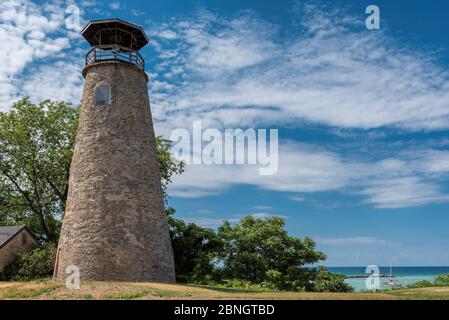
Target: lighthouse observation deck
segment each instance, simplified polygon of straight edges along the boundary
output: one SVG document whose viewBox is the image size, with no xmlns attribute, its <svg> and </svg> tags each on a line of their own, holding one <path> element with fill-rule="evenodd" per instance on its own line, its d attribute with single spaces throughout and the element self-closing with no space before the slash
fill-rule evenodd
<svg viewBox="0 0 449 320">
<path fill-rule="evenodd" d="M 145 61 L 138 51 L 146 45 L 149 41 L 143 29 L 136 25 L 117 19 L 110 19 L 108 20 L 93 20 L 80 32 L 92 47 L 86 54 L 85 62 L 87 66 L 97 63 L 109 62 L 124 63 L 134 65 L 139 69 L 145 71 Z"/>
<path fill-rule="evenodd" d="M 145 69 L 145 61 L 141 55 L 136 51 L 130 51 L 125 48 L 117 47 L 107 47 L 103 48 L 98 46 L 95 46 L 88 51 L 86 55 L 85 62 L 86 66 L 92 65 L 92 64 L 100 62 L 116 62 L 127 63 L 135 65 L 141 70 L 144 71 Z"/>
</svg>

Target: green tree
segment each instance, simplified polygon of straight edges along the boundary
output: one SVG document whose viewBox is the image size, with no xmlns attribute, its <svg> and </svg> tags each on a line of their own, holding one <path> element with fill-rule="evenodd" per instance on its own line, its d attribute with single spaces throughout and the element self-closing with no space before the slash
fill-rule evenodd
<svg viewBox="0 0 449 320">
<path fill-rule="evenodd" d="M 165 204 L 167 204 L 168 199 L 168 195 L 166 191 L 168 186 L 172 181 L 172 176 L 176 174 L 182 174 L 184 170 L 185 164 L 183 161 L 179 161 L 172 155 L 170 151 L 172 143 L 170 140 L 164 139 L 161 135 L 156 138 L 157 153 L 160 171 L 161 177 L 161 182 L 164 195 Z M 173 208 L 169 208 L 167 215 L 170 215 L 170 213 L 174 213 Z"/>
<path fill-rule="evenodd" d="M 78 119 L 78 109 L 68 104 L 60 102 L 45 101 L 37 105 L 32 104 L 27 98 L 15 103 L 11 112 L 0 112 L 0 222 L 6 224 L 23 224 L 29 227 L 40 240 L 53 242 L 57 241 L 59 229 L 67 198 L 69 171 Z"/>
<path fill-rule="evenodd" d="M 245 216 L 238 224 L 232 225 L 227 221 L 219 228 L 218 233 L 219 237 L 225 242 L 223 256 L 224 272 L 227 277 L 242 277 L 247 280 L 257 283 L 266 279 L 266 273 L 270 270 L 275 270 L 285 275 L 305 265 L 315 263 L 326 258 L 325 254 L 316 250 L 314 241 L 306 236 L 304 239 L 289 236 L 285 228 L 285 223 L 283 218 L 279 217 L 272 217 L 264 219 L 257 219 L 251 216 Z"/>
<path fill-rule="evenodd" d="M 12 111 L 0 113 L 0 224 L 22 224 L 28 226 L 41 242 L 57 242 L 67 198 L 70 167 L 78 122 L 79 109 L 67 103 L 48 100 L 36 105 L 32 103 L 27 99 L 23 99 L 13 105 Z M 157 136 L 157 145 L 158 157 L 161 173 L 161 180 L 165 198 L 167 185 L 171 182 L 171 175 L 181 173 L 184 167 L 183 163 L 173 158 L 170 153 L 171 142 Z"/>
<path fill-rule="evenodd" d="M 203 228 L 193 223 L 188 224 L 183 221 L 169 216 L 170 233 L 174 255 L 176 275 L 179 282 L 202 282 L 215 279 L 215 261 L 222 248 L 222 242 L 211 228 Z"/>
<path fill-rule="evenodd" d="M 273 217 L 265 219 L 257 219 L 251 216 L 245 216 L 238 224 L 232 225 L 227 221 L 219 228 L 218 234 L 224 245 L 221 257 L 223 265 L 222 270 L 224 279 L 238 279 L 257 284 L 264 284 L 268 287 L 279 290 L 308 291 L 314 291 L 314 280 L 319 280 L 322 285 L 319 289 L 325 289 L 325 275 L 323 270 L 318 271 L 312 268 L 304 267 L 325 259 L 325 254 L 316 250 L 314 241 L 307 237 L 302 239 L 291 236 L 286 232 L 284 219 L 277 217 Z M 329 283 L 337 278 L 331 278 Z"/>
</svg>

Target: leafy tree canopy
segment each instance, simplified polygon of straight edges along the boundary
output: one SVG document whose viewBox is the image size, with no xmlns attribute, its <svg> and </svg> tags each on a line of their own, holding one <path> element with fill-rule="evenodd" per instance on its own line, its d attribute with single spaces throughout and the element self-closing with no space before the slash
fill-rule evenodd
<svg viewBox="0 0 449 320">
<path fill-rule="evenodd" d="M 78 109 L 66 103 L 46 101 L 38 105 L 32 104 L 27 98 L 15 103 L 11 112 L 0 113 L 0 223 L 27 225 L 40 240 L 56 242 L 67 197 L 69 171 L 78 120 Z"/>
<path fill-rule="evenodd" d="M 216 267 L 214 263 L 223 246 L 222 242 L 213 229 L 207 228 L 203 228 L 193 223 L 188 224 L 179 219 L 175 219 L 171 216 L 169 216 L 170 233 L 174 255 L 177 280 L 181 282 L 204 282 L 205 279 L 214 279 Z"/>
<path fill-rule="evenodd" d="M 225 278 L 232 279 L 242 279 L 254 283 L 265 283 L 269 286 L 281 290 L 310 290 L 313 286 L 310 281 L 316 276 L 316 270 L 305 266 L 314 264 L 326 258 L 325 254 L 316 250 L 314 241 L 307 237 L 302 239 L 288 235 L 283 217 L 272 217 L 264 219 L 257 219 L 251 216 L 246 216 L 239 223 L 232 225 L 227 221 L 219 228 L 218 233 L 224 244 L 224 248 L 221 254 L 223 265 L 222 271 Z"/>
</svg>

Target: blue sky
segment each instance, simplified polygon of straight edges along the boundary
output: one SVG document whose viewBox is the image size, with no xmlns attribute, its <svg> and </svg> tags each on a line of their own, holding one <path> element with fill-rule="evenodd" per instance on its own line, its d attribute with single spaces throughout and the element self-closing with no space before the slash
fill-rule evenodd
<svg viewBox="0 0 449 320">
<path fill-rule="evenodd" d="M 79 102 L 83 83 L 81 72 L 87 45 L 76 31 L 65 28 L 66 8 L 72 3 L 81 9 L 81 25 L 89 20 L 116 17 L 142 25 L 150 38 L 150 45 L 141 50 L 150 79 L 149 88 L 156 133 L 168 136 L 174 128 L 191 128 L 193 120 L 202 120 L 204 126 L 219 128 L 279 128 L 279 171 L 275 176 L 263 177 L 256 174 L 251 166 L 189 166 L 170 188 L 170 204 L 176 208 L 178 217 L 214 228 L 223 219 L 235 221 L 247 214 L 263 217 L 274 215 L 285 216 L 288 230 L 292 235 L 313 237 L 328 256 L 328 266 L 388 265 L 391 261 L 396 265 L 449 265 L 449 140 L 447 135 L 449 127 L 449 22 L 446 17 L 449 7 L 447 1 L 268 1 L 92 1 L 29 1 L 7 0 L 0 3 L 0 61 L 0 110 L 6 110 L 21 96 L 29 96 L 36 102 L 46 98 Z M 381 12 L 381 30 L 367 30 L 365 9 L 368 4 L 377 4 Z"/>
</svg>

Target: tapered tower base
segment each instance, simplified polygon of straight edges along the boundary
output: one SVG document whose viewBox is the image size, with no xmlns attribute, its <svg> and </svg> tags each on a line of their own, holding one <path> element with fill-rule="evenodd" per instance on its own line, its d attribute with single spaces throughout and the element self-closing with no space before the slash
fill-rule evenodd
<svg viewBox="0 0 449 320">
<path fill-rule="evenodd" d="M 124 63 L 102 62 L 87 66 L 84 71 L 85 83 L 80 113 L 79 124 L 70 174 L 68 200 L 60 238 L 55 269 L 55 277 L 65 280 L 67 267 L 73 265 L 78 266 L 82 280 L 174 282 L 175 278 L 173 255 L 165 214 L 151 113 L 149 103 L 146 74 L 134 65 Z M 110 99 L 106 105 L 96 105 L 96 90 L 98 86 L 110 88 Z"/>
</svg>

